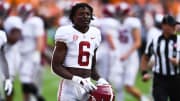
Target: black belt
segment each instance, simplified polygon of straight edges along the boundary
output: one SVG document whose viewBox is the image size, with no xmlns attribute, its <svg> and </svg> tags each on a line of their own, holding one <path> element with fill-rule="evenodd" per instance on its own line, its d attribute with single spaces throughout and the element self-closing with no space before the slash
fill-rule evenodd
<svg viewBox="0 0 180 101">
<path fill-rule="evenodd" d="M 180 80 L 180 74 L 172 75 L 164 75 L 156 73 L 154 73 L 154 77 L 160 78 L 164 79 L 162 78 L 166 79 L 170 79 L 179 78 Z"/>
</svg>

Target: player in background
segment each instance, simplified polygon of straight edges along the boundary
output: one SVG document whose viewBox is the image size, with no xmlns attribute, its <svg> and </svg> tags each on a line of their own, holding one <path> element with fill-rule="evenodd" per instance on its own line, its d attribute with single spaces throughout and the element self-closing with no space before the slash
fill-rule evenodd
<svg viewBox="0 0 180 101">
<path fill-rule="evenodd" d="M 11 95 L 13 87 L 11 79 L 10 79 L 8 66 L 7 59 L 5 56 L 4 46 L 7 42 L 7 37 L 5 32 L 1 30 L 0 33 L 0 63 L 1 69 L 0 67 L 1 71 L 0 73 L 1 87 L 3 85 L 4 87 L 5 92 L 7 96 Z M 4 86 L 2 83 L 4 82 Z M 2 100 L 1 98 L 0 100 Z"/>
<path fill-rule="evenodd" d="M 9 15 L 11 11 L 11 5 L 9 3 L 2 1 L 0 1 L 0 29 L 3 29 L 3 22 Z"/>
<path fill-rule="evenodd" d="M 118 49 L 118 50 L 115 56 L 114 54 L 113 62 L 111 66 L 110 74 L 109 79 L 110 81 L 114 86 L 117 91 L 117 101 L 122 101 L 123 99 L 123 89 L 125 86 L 125 90 L 129 93 L 131 94 L 140 101 L 149 101 L 149 99 L 142 94 L 139 89 L 134 86 L 135 81 L 139 66 L 139 61 L 138 50 L 141 45 L 141 23 L 139 19 L 130 15 L 132 12 L 130 11 L 130 7 L 127 3 L 123 2 L 118 5 L 117 6 L 116 11 L 117 9 L 117 19 L 118 19 L 120 24 L 118 32 L 119 44 L 115 44 Z"/>
<path fill-rule="evenodd" d="M 114 18 L 115 16 L 115 6 L 110 4 L 107 4 L 106 6 L 105 4 L 102 10 L 103 16 L 99 18 L 100 25 L 100 29 L 102 33 L 101 36 L 102 34 L 102 41 L 99 48 L 98 47 L 97 54 L 97 62 L 96 64 L 97 70 L 100 76 L 102 76 L 104 78 L 108 79 L 110 67 L 110 54 L 111 54 L 116 50 L 113 42 L 114 38 L 116 38 L 116 36 L 114 36 L 117 31 L 119 27 L 119 21 Z"/>
<path fill-rule="evenodd" d="M 62 26 L 72 24 L 69 18 L 68 17 L 69 14 L 71 9 L 72 3 L 68 2 L 69 3 L 64 3 L 66 4 L 62 7 L 63 11 L 63 15 L 59 20 L 59 25 Z"/>
<path fill-rule="evenodd" d="M 150 43 L 154 38 L 159 36 L 159 34 L 160 36 L 162 31 L 161 28 L 161 23 L 163 16 L 162 14 L 156 14 L 150 18 L 145 20 L 147 23 L 148 21 L 147 20 L 153 19 L 152 20 L 152 24 L 150 28 L 149 26 L 149 30 L 148 28 L 147 32 L 146 42 L 147 41 L 146 43 Z M 150 59 L 150 62 L 148 64 L 149 68 L 152 68 L 155 63 L 155 58 L 153 54 Z"/>
<path fill-rule="evenodd" d="M 94 79 L 95 80 L 97 84 L 101 85 L 108 84 L 108 82 L 97 74 L 95 66 L 96 56 L 96 51 L 100 43 L 101 39 L 101 35 L 99 29 L 95 28 L 96 27 L 89 26 L 90 23 L 93 18 L 93 8 L 87 4 L 85 3 L 76 3 L 72 8 L 69 17 L 73 25 L 69 25 L 58 28 L 55 35 L 55 46 L 52 60 L 52 64 L 51 64 L 53 72 L 64 79 L 61 82 L 59 86 L 58 95 L 58 101 L 87 101 L 89 97 L 89 93 L 93 90 L 97 89 L 97 87 L 92 83 L 90 78 Z"/>
<path fill-rule="evenodd" d="M 0 1 L 0 29 L 3 30 L 4 30 L 3 26 L 3 22 L 7 17 L 9 14 L 11 10 L 11 7 L 9 3 L 2 1 Z M 4 99 L 3 93 L 2 92 L 4 91 L 1 91 L 0 94 L 0 101 Z M 1 75 L 0 76 L 0 82 L 1 80 L 0 85 L 3 85 L 3 81 L 2 83 L 3 79 L 3 75 Z M 5 34 L 1 33 L 2 36 L 0 37 L 5 36 L 3 35 Z M 3 47 L 1 45 L 0 45 L 0 47 Z M 3 37 L 6 39 L 8 38 Z M 4 72 L 0 73 L 2 74 Z M 3 42 L 2 40 L 1 42 Z M 2 48 L 0 48 L 1 50 Z M 1 52 L 0 54 L 2 54 Z M 5 61 L 4 59 L 3 61 Z M 4 53 L 3 54 L 4 56 Z M 1 64 L 2 66 L 2 63 Z"/>
<path fill-rule="evenodd" d="M 162 30 L 161 29 L 161 22 L 163 18 L 163 14 L 154 14 L 156 15 L 152 16 L 151 20 L 152 18 L 152 26 L 146 31 L 148 31 L 147 34 L 147 40 L 146 38 L 147 42 L 148 42 L 152 40 L 152 39 L 160 34 Z"/>
<path fill-rule="evenodd" d="M 32 94 L 38 101 L 44 101 L 44 99 L 41 94 L 41 90 L 42 84 L 41 86 L 42 80 L 42 75 L 41 59 L 41 54 L 43 50 L 44 44 L 44 35 L 45 33 L 43 20 L 39 17 L 35 15 L 35 8 L 34 10 L 31 4 L 20 4 L 18 7 L 17 12 L 18 10 L 18 15 L 22 18 L 23 22 L 22 39 L 20 43 L 21 53 L 22 63 L 20 71 L 20 80 L 22 84 L 23 98 L 24 101 L 29 101 Z"/>
<path fill-rule="evenodd" d="M 20 54 L 18 45 L 18 41 L 21 39 L 21 35 L 22 25 L 23 27 L 22 21 L 19 17 L 15 16 L 11 16 L 7 18 L 4 22 L 3 27 L 4 25 L 4 30 L 6 31 L 7 35 L 7 42 L 4 46 L 5 55 L 7 59 L 8 67 L 9 65 L 10 78 L 13 82 L 15 78 L 15 77 L 19 67 L 20 67 Z M 10 94 L 12 95 L 6 96 L 6 101 L 13 101 L 13 93 Z"/>
</svg>

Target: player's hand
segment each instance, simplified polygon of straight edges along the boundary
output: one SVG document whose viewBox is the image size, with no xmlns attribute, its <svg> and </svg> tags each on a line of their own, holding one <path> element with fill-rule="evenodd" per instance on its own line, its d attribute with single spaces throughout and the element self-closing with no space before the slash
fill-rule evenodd
<svg viewBox="0 0 180 101">
<path fill-rule="evenodd" d="M 120 59 L 122 61 L 124 61 L 128 59 L 129 55 L 130 54 L 125 54 L 121 56 Z"/>
<path fill-rule="evenodd" d="M 109 84 L 104 78 L 100 78 L 96 83 L 96 85 L 108 85 Z"/>
<path fill-rule="evenodd" d="M 145 82 L 147 82 L 152 76 L 148 73 L 147 73 L 143 75 L 142 80 Z"/>
<path fill-rule="evenodd" d="M 4 88 L 7 96 L 11 95 L 13 89 L 13 85 L 11 80 L 10 79 L 6 79 L 5 82 L 5 88 Z"/>
<path fill-rule="evenodd" d="M 97 89 L 97 88 L 91 81 L 85 80 L 82 85 L 83 85 L 83 86 L 87 92 L 90 92 Z"/>
<path fill-rule="evenodd" d="M 175 58 L 169 58 L 170 62 L 174 65 L 179 65 L 179 61 Z"/>
<path fill-rule="evenodd" d="M 33 54 L 33 61 L 36 63 L 40 63 L 41 59 L 41 55 L 39 51 L 35 51 Z"/>
<path fill-rule="evenodd" d="M 90 81 L 81 77 L 77 76 L 73 76 L 72 81 L 73 81 L 81 85 L 82 85 L 82 87 L 87 91 L 85 92 L 89 92 L 97 89 L 97 87 Z"/>
</svg>

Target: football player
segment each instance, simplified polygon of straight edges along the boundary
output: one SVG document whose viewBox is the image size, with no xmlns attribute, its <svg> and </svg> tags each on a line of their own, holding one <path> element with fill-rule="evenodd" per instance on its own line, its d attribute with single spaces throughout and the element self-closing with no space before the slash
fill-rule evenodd
<svg viewBox="0 0 180 101">
<path fill-rule="evenodd" d="M 119 26 L 118 33 L 119 44 L 115 44 L 118 51 L 116 51 L 111 60 L 112 60 L 110 74 L 109 79 L 110 81 L 114 86 L 117 91 L 117 101 L 122 101 L 123 99 L 123 89 L 125 86 L 125 90 L 137 98 L 138 100 L 143 101 L 148 101 L 148 99 L 144 97 L 140 91 L 135 86 L 134 88 L 134 84 L 136 77 L 136 75 L 138 71 L 139 63 L 138 49 L 141 45 L 141 23 L 139 19 L 130 15 L 131 14 L 130 7 L 127 3 L 123 2 L 118 5 L 117 6 L 116 11 L 117 9 L 117 16 L 119 20 L 121 26 Z"/>
<path fill-rule="evenodd" d="M 7 37 L 5 32 L 1 30 L 0 33 L 0 63 L 1 67 L 2 71 L 1 69 L 2 72 L 0 74 L 4 74 L 5 75 L 0 75 L 0 78 L 1 82 L 0 83 L 4 82 L 3 81 L 4 78 L 5 80 L 4 85 L 5 89 L 4 87 L 7 96 L 9 96 L 12 92 L 13 87 L 11 79 L 10 79 L 8 66 L 7 59 L 5 56 L 4 46 L 7 42 Z"/>
<path fill-rule="evenodd" d="M 99 85 L 109 84 L 108 83 L 105 79 L 101 78 L 100 77 L 97 73 L 95 68 L 96 52 L 101 40 L 101 34 L 99 30 L 100 29 L 94 28 L 96 27 L 89 26 L 90 23 L 93 18 L 93 8 L 87 4 L 85 3 L 78 3 L 72 7 L 69 18 L 73 24 L 74 25 L 69 25 L 58 28 L 55 35 L 55 46 L 52 61 L 52 69 L 54 73 L 63 78 L 64 78 L 61 82 L 59 86 L 58 97 L 58 101 L 87 101 L 89 97 L 89 93 L 94 90 L 98 88 L 92 83 L 90 78 L 94 79 L 97 83 Z"/>
<path fill-rule="evenodd" d="M 3 29 L 3 22 L 9 15 L 11 11 L 11 6 L 8 2 L 2 1 L 0 1 L 0 29 Z"/>
<path fill-rule="evenodd" d="M 15 16 L 11 16 L 7 18 L 4 22 L 3 27 L 4 25 L 4 30 L 6 31 L 7 35 L 7 44 L 4 45 L 5 56 L 6 56 L 9 68 L 10 75 L 10 79 L 13 81 L 14 81 L 16 74 L 16 72 L 20 66 L 20 54 L 18 44 L 18 40 L 20 40 L 21 36 L 22 23 L 22 21 L 19 17 Z M 8 101 L 12 101 L 13 100 L 12 96 L 13 92 L 10 96 L 6 96 L 6 100 Z"/>
<path fill-rule="evenodd" d="M 9 3 L 2 1 L 0 1 L 0 29 L 3 30 L 4 30 L 3 25 L 4 20 L 6 19 L 9 14 L 11 10 L 11 7 Z M 2 32 L 1 31 L 0 35 L 1 33 L 0 38 L 1 36 L 0 41 L 1 39 L 0 46 L 1 52 L 0 53 L 1 57 L 0 55 L 0 58 L 3 58 L 0 60 L 2 63 L 1 63 L 0 62 L 0 66 L 1 64 L 4 69 L 5 68 L 5 72 L 7 67 L 6 67 L 7 66 L 3 67 L 3 64 L 6 64 L 6 62 L 4 62 L 4 63 L 1 61 L 6 61 L 8 59 L 4 60 L 6 58 L 2 57 L 1 56 L 5 56 L 4 53 L 5 53 L 4 50 L 2 49 L 5 49 L 1 47 L 3 46 L 4 48 L 5 42 L 4 44 L 5 41 L 3 40 L 7 40 L 6 34 Z M 0 81 L 3 81 L 3 75 L 1 75 L 3 73 L 0 73 L 0 77 Z M 2 97 L 3 97 L 0 93 L 0 99 L 0 101 L 1 101 L 1 99 L 5 99 L 3 98 L 1 98 Z M 3 82 L 0 83 L 0 84 L 1 85 Z M 2 52 L 3 50 L 3 53 L 1 53 Z"/>
<path fill-rule="evenodd" d="M 104 6 L 102 11 L 104 16 L 99 19 L 101 32 L 102 32 L 102 41 L 100 47 L 98 48 L 97 55 L 97 60 L 96 67 L 97 65 L 97 70 L 100 76 L 102 76 L 104 78 L 108 79 L 110 67 L 110 55 L 115 49 L 114 42 L 113 44 L 114 37 L 114 33 L 117 32 L 118 28 L 119 28 L 119 24 L 118 20 L 117 20 L 114 18 L 115 14 L 115 6 L 110 4 Z"/>
<path fill-rule="evenodd" d="M 44 45 L 44 35 L 45 33 L 44 28 L 44 24 L 43 20 L 39 17 L 35 15 L 35 10 L 32 6 L 31 4 L 20 4 L 18 7 L 18 15 L 22 18 L 23 22 L 22 39 L 20 43 L 21 53 L 22 62 L 22 66 L 20 70 L 20 80 L 22 84 L 22 86 L 24 101 L 29 101 L 30 97 L 30 95 L 34 95 L 37 99 L 39 101 L 43 101 L 44 99 L 41 95 L 40 93 L 42 85 L 41 86 L 41 82 L 42 78 L 41 79 L 42 73 L 41 75 L 42 70 L 40 69 L 42 69 L 40 61 L 41 61 L 41 53 L 43 49 Z"/>
</svg>

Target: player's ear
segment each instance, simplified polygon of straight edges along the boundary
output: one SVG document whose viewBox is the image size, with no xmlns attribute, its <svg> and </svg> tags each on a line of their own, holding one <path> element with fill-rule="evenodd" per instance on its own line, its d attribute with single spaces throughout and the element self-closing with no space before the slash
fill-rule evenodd
<svg viewBox="0 0 180 101">
<path fill-rule="evenodd" d="M 91 14 L 91 20 L 94 20 L 95 14 Z"/>
</svg>

